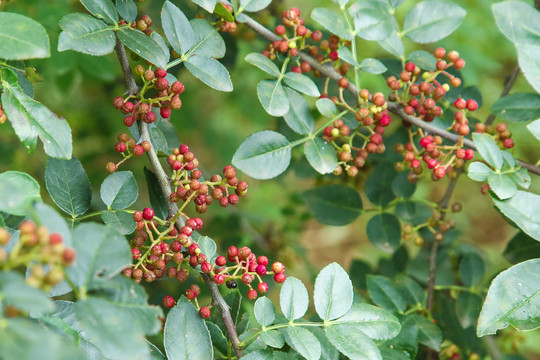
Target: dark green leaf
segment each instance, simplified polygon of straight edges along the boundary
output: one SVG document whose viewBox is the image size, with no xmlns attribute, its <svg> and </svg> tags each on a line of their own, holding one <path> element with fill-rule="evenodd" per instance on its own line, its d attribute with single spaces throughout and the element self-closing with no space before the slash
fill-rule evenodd
<svg viewBox="0 0 540 360">
<path fill-rule="evenodd" d="M 166 203 L 157 178 L 155 174 L 147 168 L 145 166 L 144 172 L 148 190 L 150 201 L 151 206 L 157 216 L 163 219 L 165 219 L 169 216 L 168 211 L 167 203 Z"/>
<path fill-rule="evenodd" d="M 416 281 L 409 277 L 402 275 L 398 275 L 395 279 L 395 283 L 399 290 L 402 295 L 410 305 L 415 306 L 422 306 L 426 299 L 426 294 L 420 285 Z"/>
<path fill-rule="evenodd" d="M 165 325 L 164 336 L 164 344 L 167 358 L 171 360 L 187 360 L 191 359 L 196 360 L 213 359 L 213 349 L 209 332 L 203 320 L 193 305 L 184 297 L 181 297 L 178 301 L 177 305 L 169 311 Z"/>
<path fill-rule="evenodd" d="M 286 170 L 290 162 L 291 154 L 291 143 L 282 135 L 276 132 L 267 130 L 254 133 L 244 140 L 244 141 L 237 150 L 233 157 L 232 163 L 241 170 L 250 176 L 259 179 L 269 179 L 278 176 Z"/>
<path fill-rule="evenodd" d="M 374 169 L 366 182 L 365 188 L 366 194 L 370 201 L 379 206 L 385 206 L 395 198 L 394 192 L 390 191 L 393 182 L 397 175 L 397 174 L 392 163 L 388 162 L 382 162 Z"/>
<path fill-rule="evenodd" d="M 280 80 L 263 80 L 259 82 L 257 89 L 257 93 L 258 97 L 266 112 L 268 112 L 270 115 L 278 117 L 283 116 L 289 111 L 289 101 L 286 93 L 282 85 Z"/>
<path fill-rule="evenodd" d="M 111 278 L 122 270 L 131 263 L 131 256 L 130 247 L 127 241 L 115 230 L 105 226 L 94 223 L 84 223 L 75 228 L 73 235 L 73 243 L 74 247 L 77 252 L 77 256 L 74 264 L 67 269 L 67 274 L 72 283 L 78 287 L 88 287 L 94 279 L 101 278 Z"/>
<path fill-rule="evenodd" d="M 250 53 L 244 58 L 247 62 L 257 67 L 270 75 L 275 77 L 279 77 L 281 73 L 278 67 L 269 59 L 265 56 L 259 53 Z"/>
<path fill-rule="evenodd" d="M 369 294 L 375 304 L 394 312 L 403 312 L 406 308 L 406 300 L 402 295 L 397 287 L 386 277 L 378 275 L 367 275 L 367 286 Z"/>
<path fill-rule="evenodd" d="M 215 5 L 214 10 L 214 14 L 218 15 L 224 19 L 228 22 L 233 22 L 236 20 L 235 19 L 231 12 L 227 9 L 223 3 L 219 2 Z"/>
<path fill-rule="evenodd" d="M 533 93 L 515 93 L 501 98 L 492 105 L 490 111 L 499 117 L 509 121 L 527 122 L 533 120 L 540 119 L 540 95 Z"/>
<path fill-rule="evenodd" d="M 85 14 L 77 13 L 73 13 L 65 16 L 60 20 L 60 26 L 63 30 L 59 37 L 58 46 L 58 51 L 73 50 L 91 55 L 99 56 L 108 54 L 113 51 L 115 44 L 114 28 L 109 26 L 102 21 Z"/>
<path fill-rule="evenodd" d="M 111 0 L 80 0 L 80 1 L 86 9 L 96 17 L 102 19 L 109 24 L 114 24 L 118 22 L 118 16 L 117 11 L 114 5 Z"/>
<path fill-rule="evenodd" d="M 415 320 L 418 327 L 418 341 L 422 344 L 431 348 L 438 351 L 440 350 L 440 345 L 443 339 L 443 335 L 439 327 L 430 320 L 420 315 L 414 315 L 411 317 Z"/>
<path fill-rule="evenodd" d="M 275 309 L 273 303 L 266 297 L 260 297 L 255 303 L 254 307 L 254 311 L 255 317 L 258 323 L 262 326 L 268 326 L 273 324 L 275 317 Z"/>
<path fill-rule="evenodd" d="M 309 360 L 319 360 L 321 353 L 321 347 L 319 342 L 315 336 L 305 328 L 297 326 L 288 326 L 287 329 L 288 340 L 290 340 L 290 345 L 299 353 L 305 358 Z"/>
<path fill-rule="evenodd" d="M 456 314 L 462 327 L 466 329 L 471 326 L 476 324 L 480 310 L 482 306 L 482 299 L 479 295 L 469 292 L 461 291 L 456 302 Z"/>
<path fill-rule="evenodd" d="M 501 200 L 493 199 L 495 204 L 500 211 L 526 233 L 530 236 L 539 241 L 540 241 L 540 220 L 537 215 L 540 213 L 540 195 L 535 194 L 523 191 L 517 191 L 515 195 L 511 198 L 506 200 Z"/>
<path fill-rule="evenodd" d="M 306 142 L 304 146 L 304 152 L 306 157 L 310 164 L 315 170 L 321 174 L 326 174 L 330 173 L 334 171 L 338 164 L 335 148 L 329 143 L 325 140 L 316 136 L 314 139 Z"/>
<path fill-rule="evenodd" d="M 414 193 L 416 189 L 416 183 L 409 182 L 407 178 L 409 173 L 405 172 L 399 172 L 392 182 L 392 190 L 397 197 L 410 198 Z"/>
<path fill-rule="evenodd" d="M 353 40 L 353 34 L 349 31 L 344 19 L 333 11 L 329 9 L 318 7 L 313 10 L 311 14 L 311 18 L 320 24 L 329 31 L 343 39 L 348 40 Z"/>
<path fill-rule="evenodd" d="M 415 359 L 418 348 L 418 327 L 415 320 L 411 317 L 407 317 L 401 319 L 401 330 L 399 334 L 395 338 L 388 340 L 381 344 L 381 350 L 387 347 L 398 350 L 404 352 L 408 353 L 410 359 Z M 393 360 L 392 358 L 387 360 Z"/>
<path fill-rule="evenodd" d="M 27 96 L 19 85 L 16 74 L 10 69 L 2 68 L 3 81 L 0 82 L 4 90 L 1 97 L 2 106 L 17 135 L 29 152 L 34 152 L 36 145 L 38 136 L 42 140 L 45 152 L 51 157 L 59 158 L 70 159 L 72 155 L 72 145 L 71 130 L 68 124 L 64 119 L 59 117 L 40 103 Z"/>
<path fill-rule="evenodd" d="M 301 281 L 293 277 L 287 277 L 287 278 L 282 287 L 280 293 L 280 305 L 283 315 L 290 321 L 300 318 L 306 313 L 309 305 L 309 296 L 307 290 Z"/>
<path fill-rule="evenodd" d="M 196 241 L 199 245 L 202 254 L 206 255 L 207 259 L 212 259 L 216 253 L 217 249 L 217 247 L 216 243 L 212 239 L 207 236 L 202 236 Z"/>
<path fill-rule="evenodd" d="M 193 55 L 184 63 L 189 72 L 207 85 L 217 90 L 222 91 L 229 92 L 233 90 L 233 86 L 227 69 L 218 61 L 209 57 L 198 55 Z"/>
<path fill-rule="evenodd" d="M 309 106 L 304 98 L 297 92 L 289 88 L 285 88 L 287 94 L 289 99 L 290 107 L 288 112 L 283 116 L 288 126 L 294 131 L 299 134 L 304 135 L 310 134 L 314 128 L 314 120 Z"/>
<path fill-rule="evenodd" d="M 342 325 L 338 325 L 327 326 L 325 329 L 327 336 L 330 341 L 339 351 L 352 360 L 382 360 L 382 357 L 377 347 L 373 341 L 356 326 L 347 324 Z"/>
<path fill-rule="evenodd" d="M 363 206 L 360 196 L 356 190 L 350 186 L 334 184 L 336 185 L 327 185 L 315 188 L 304 192 L 303 197 L 307 207 L 316 219 L 323 224 L 338 226 L 346 225 L 354 221 L 361 213 Z"/>
<path fill-rule="evenodd" d="M 442 39 L 450 34 L 460 26 L 466 14 L 465 10 L 459 6 L 449 1 L 441 0 L 435 0 L 431 1 L 423 1 L 416 5 L 407 15 L 404 22 L 404 31 L 405 35 L 414 41 L 420 43 L 431 43 Z"/>
<path fill-rule="evenodd" d="M 89 209 L 92 195 L 90 182 L 82 165 L 77 158 L 73 157 L 69 160 L 65 160 L 50 158 L 47 163 L 45 171 L 45 183 L 50 196 L 60 209 L 73 217 L 79 216 L 85 213 Z"/>
<path fill-rule="evenodd" d="M 496 194 L 499 199 L 504 200 L 512 197 L 517 191 L 517 187 L 511 176 L 507 174 L 493 173 L 488 176 L 488 183 L 492 191 Z"/>
<path fill-rule="evenodd" d="M 296 90 L 297 91 L 312 97 L 319 97 L 320 93 L 317 87 L 314 82 L 310 78 L 305 75 L 297 73 L 291 72 L 287 72 L 283 80 L 286 85 Z"/>
<path fill-rule="evenodd" d="M 116 229 L 120 234 L 125 235 L 131 234 L 136 228 L 136 224 L 133 218 L 132 214 L 119 210 L 115 211 L 104 211 L 101 213 L 101 217 L 105 224 L 112 228 Z"/>
<path fill-rule="evenodd" d="M 130 171 L 120 171 L 111 174 L 105 179 L 101 185 L 100 192 L 101 197 L 108 209 L 125 209 L 135 202 L 138 196 L 138 189 L 136 181 L 133 175 Z"/>
<path fill-rule="evenodd" d="M 401 226 L 399 220 L 395 215 L 387 213 L 381 213 L 383 214 L 378 214 L 371 218 L 367 225 L 366 232 L 370 242 L 385 252 L 391 253 L 399 248 L 401 241 Z"/>
<path fill-rule="evenodd" d="M 221 330 L 218 325 L 215 324 L 210 321 L 207 321 L 206 324 L 211 336 L 211 340 L 214 347 L 224 356 L 226 356 L 228 352 L 228 341 L 227 339 Z"/>
<path fill-rule="evenodd" d="M 192 48 L 195 43 L 195 36 L 192 28 L 187 18 L 179 8 L 169 1 L 166 1 L 163 6 L 161 13 L 161 22 L 167 39 L 175 51 L 179 54 L 185 53 Z"/>
<path fill-rule="evenodd" d="M 503 329 L 510 325 L 520 330 L 531 330 L 539 327 L 540 321 L 540 259 L 533 259 L 513 266 L 499 274 L 492 282 L 478 320 L 477 334 L 479 337 L 490 334 L 495 334 L 498 330 Z"/>
<path fill-rule="evenodd" d="M 16 171 L 7 171 L 0 174 L 0 211 L 2 211 L 9 214 L 22 216 L 26 215 L 28 210 L 34 202 L 41 201 L 40 192 L 40 187 L 36 180 L 29 175 L 28 174 Z"/>
<path fill-rule="evenodd" d="M 39 58 L 45 58 L 50 56 L 50 51 L 49 38 L 47 33 L 42 25 L 34 20 L 25 16 L 18 14 L 6 12 L 0 12 L 0 58 L 7 60 L 19 60 Z"/>
<path fill-rule="evenodd" d="M 118 12 L 123 19 L 127 21 L 126 22 L 130 23 L 136 19 L 137 11 L 137 7 L 134 1 L 132 0 L 114 0 L 116 1 L 116 5 Z"/>
<path fill-rule="evenodd" d="M 534 239 L 522 232 L 519 232 L 513 237 L 507 245 L 504 252 L 504 256 L 510 263 L 515 264 L 527 260 L 535 258 L 540 258 L 540 242 Z"/>
<path fill-rule="evenodd" d="M 138 30 L 129 28 L 123 28 L 117 32 L 118 39 L 127 47 L 136 54 L 158 67 L 162 68 L 166 68 L 167 62 L 169 58 L 169 54 L 166 54 L 158 43 L 152 38 Z"/>
<path fill-rule="evenodd" d="M 333 320 L 342 316 L 351 308 L 353 300 L 353 287 L 348 275 L 344 269 L 338 263 L 333 263 L 326 266 L 318 275 L 315 282 L 314 291 L 314 301 L 316 311 L 320 318 L 326 321 Z"/>
<path fill-rule="evenodd" d="M 190 23 L 194 32 L 195 38 L 195 46 L 189 51 L 195 54 L 213 58 L 221 58 L 225 56 L 226 48 L 224 40 L 216 30 L 204 19 L 192 19 Z"/>
<path fill-rule="evenodd" d="M 400 331 L 400 325 L 399 320 L 387 311 L 372 305 L 368 304 L 355 303 L 344 316 L 343 316 L 335 321 L 339 324 L 348 324 L 352 325 L 372 339 L 379 340 L 385 340 L 395 337 Z"/>
<path fill-rule="evenodd" d="M 499 148 L 493 139 L 489 135 L 485 134 L 477 133 L 473 133 L 473 140 L 476 147 L 478 151 L 482 157 L 486 162 L 497 170 L 501 170 L 503 163 L 503 157 Z"/>
</svg>

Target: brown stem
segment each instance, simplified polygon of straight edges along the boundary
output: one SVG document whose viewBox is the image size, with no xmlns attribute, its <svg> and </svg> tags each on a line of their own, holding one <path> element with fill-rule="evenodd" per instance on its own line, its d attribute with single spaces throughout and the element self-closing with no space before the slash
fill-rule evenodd
<svg viewBox="0 0 540 360">
<path fill-rule="evenodd" d="M 455 142 L 459 139 L 458 135 L 450 133 L 418 118 L 404 113 L 402 106 L 396 103 L 388 103 L 388 110 L 399 116 L 404 120 L 409 123 L 423 129 L 427 132 Z M 333 80 L 338 81 L 342 76 L 330 66 L 320 63 L 308 54 L 303 52 L 299 52 L 300 59 L 310 64 L 313 69 L 317 70 L 323 75 Z M 267 40 L 272 41 L 281 40 L 281 38 L 247 15 L 243 14 L 246 19 L 245 25 L 247 26 Z M 540 167 L 520 160 L 518 160 L 522 167 L 526 168 L 532 173 L 540 175 Z M 356 97 L 358 97 L 358 89 L 351 81 L 346 89 Z M 466 147 L 476 150 L 473 141 L 464 138 L 463 143 Z"/>
<path fill-rule="evenodd" d="M 513 71 L 505 80 L 503 90 L 501 94 L 500 98 L 507 96 L 511 89 L 515 83 L 520 71 L 520 69 L 519 65 L 516 65 Z M 494 121 L 496 117 L 496 115 L 494 114 L 490 114 L 485 123 L 486 127 L 487 126 L 491 125 Z"/>
<path fill-rule="evenodd" d="M 203 274 L 203 278 L 210 292 L 212 299 L 212 304 L 218 308 L 230 339 L 236 356 L 239 360 L 244 354 L 243 349 L 239 347 L 239 340 L 235 325 L 230 312 L 230 308 L 221 294 L 218 287 L 207 274 Z M 154 149 L 152 148 L 147 154 L 152 168 L 157 178 L 168 208 L 169 217 L 174 216 L 179 210 L 177 205 L 170 201 L 171 190 L 169 181 L 167 175 L 164 170 Z M 133 76 L 124 45 L 117 39 L 116 45 L 115 49 L 124 75 L 124 78 L 129 95 L 134 95 L 138 93 L 139 89 Z M 140 134 L 140 138 L 150 141 L 150 138 L 147 124 L 139 120 L 138 127 Z M 176 222 L 176 226 L 179 230 L 184 224 L 184 219 L 179 216 Z"/>
</svg>

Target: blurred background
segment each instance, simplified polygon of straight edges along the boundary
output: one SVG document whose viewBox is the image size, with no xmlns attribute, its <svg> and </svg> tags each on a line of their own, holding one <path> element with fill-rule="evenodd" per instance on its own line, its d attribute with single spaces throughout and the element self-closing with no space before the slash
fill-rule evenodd
<svg viewBox="0 0 540 360">
<path fill-rule="evenodd" d="M 202 216 L 205 223 L 202 233 L 214 239 L 224 251 L 228 245 L 252 246 L 258 254 L 267 254 L 271 260 L 279 260 L 286 264 L 289 273 L 310 284 L 319 270 L 330 262 L 337 261 L 346 269 L 353 269 L 351 275 L 356 286 L 361 289 L 366 270 L 391 275 L 391 255 L 377 249 L 366 240 L 365 227 L 371 216 L 368 211 L 351 225 L 342 227 L 323 226 L 312 218 L 302 201 L 301 192 L 323 182 L 347 181 L 361 189 L 372 168 L 368 166 L 353 180 L 317 176 L 307 165 L 301 149 L 295 149 L 291 165 L 286 173 L 271 181 L 256 181 L 240 174 L 239 179 L 249 181 L 249 194 L 235 207 L 222 208 L 214 205 Z M 106 162 L 120 160 L 121 156 L 114 151 L 116 136 L 125 130 L 121 115 L 112 105 L 112 99 L 126 91 L 114 53 L 103 57 L 93 57 L 69 51 L 60 53 L 56 51 L 59 30 L 58 21 L 65 15 L 75 11 L 86 12 L 77 0 L 13 0 L 3 5 L 2 10 L 25 14 L 42 23 L 50 34 L 52 57 L 29 62 L 45 81 L 34 84 L 35 97 L 69 122 L 74 138 L 74 154 L 82 163 L 93 185 L 93 211 L 105 208 L 99 196 L 99 186 L 108 174 L 105 169 Z M 235 34 L 223 34 L 227 44 L 227 53 L 223 62 L 229 69 L 234 86 L 233 93 L 221 93 L 207 87 L 180 66 L 170 70 L 186 86 L 182 110 L 173 112 L 171 122 L 176 128 L 181 142 L 188 144 L 199 160 L 206 176 L 221 172 L 245 137 L 256 131 L 267 129 L 279 129 L 292 138 L 282 118 L 273 118 L 264 111 L 257 98 L 256 85 L 265 75 L 242 59 L 249 53 L 262 51 L 267 44 L 244 26 L 240 26 Z M 510 75 L 517 63 L 514 46 L 498 31 L 491 12 L 492 0 L 453 0 L 467 10 L 467 15 L 462 25 L 449 37 L 435 44 L 417 45 L 405 39 L 406 53 L 421 49 L 431 51 L 440 46 L 458 51 L 467 62 L 462 74 L 466 86 L 476 86 L 480 92 L 482 105 L 477 114 L 478 119 L 485 120 L 489 114 L 489 108 L 499 97 L 506 77 Z M 480 193 L 480 184 L 462 176 L 453 199 L 462 203 L 465 210 L 452 216 L 458 225 L 460 242 L 483 250 L 487 267 L 485 285 L 500 270 L 509 266 L 502 253 L 508 241 L 516 232 L 493 208 L 491 199 Z M 47 159 L 40 148 L 33 154 L 27 154 L 8 123 L 0 126 L 0 171 L 19 170 L 28 172 L 42 184 Z M 289 7 L 299 7 L 310 29 L 318 29 L 309 19 L 310 10 L 318 6 L 329 6 L 330 0 L 302 0 L 288 1 L 274 0 L 271 6 L 254 17 L 269 28 L 273 28 L 282 11 Z M 522 123 L 510 123 L 509 127 L 516 143 L 516 157 L 535 163 L 540 155 L 538 144 Z M 142 165 L 149 166 L 145 158 L 128 160 L 120 169 L 132 171 L 139 180 L 140 197 L 133 208 L 140 209 L 149 205 Z M 415 196 L 437 201 L 442 198 L 448 179 L 435 183 L 426 178 L 418 183 Z M 166 293 L 177 297 L 186 290 L 175 281 L 159 281 L 152 285 L 152 301 L 157 304 Z M 154 20 L 153 29 L 158 29 L 162 1 L 147 0 L 138 4 L 140 15 L 147 14 Z M 360 40 L 360 56 L 387 59 L 393 57 L 376 43 Z M 383 76 L 362 73 L 361 86 L 370 90 L 388 93 Z M 186 0 L 175 0 L 176 4 L 191 18 L 205 12 Z M 533 356 L 535 337 L 519 334 L 519 348 Z M 419 1 L 407 0 L 395 13 L 401 25 L 406 13 Z M 533 91 L 525 79 L 520 75 L 511 93 Z M 419 251 L 418 246 L 408 243 L 406 247 L 411 258 Z M 539 193 L 540 183 L 538 177 L 533 175 L 532 191 Z M 271 286 L 270 298 L 277 296 L 276 286 Z M 369 201 L 362 194 L 365 208 L 370 208 Z M 44 186 L 41 193 L 44 198 L 48 197 Z"/>
</svg>

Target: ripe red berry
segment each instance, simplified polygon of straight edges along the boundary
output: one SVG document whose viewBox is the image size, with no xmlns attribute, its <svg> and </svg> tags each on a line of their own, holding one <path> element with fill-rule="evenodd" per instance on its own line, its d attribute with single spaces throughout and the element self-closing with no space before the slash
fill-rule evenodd
<svg viewBox="0 0 540 360">
<path fill-rule="evenodd" d="M 267 271 L 266 266 L 262 265 L 258 265 L 256 269 L 256 273 L 261 276 L 264 276 L 265 275 Z"/>
<path fill-rule="evenodd" d="M 154 75 L 158 78 L 165 78 L 167 74 L 166 70 L 160 68 L 156 68 L 158 69 L 154 70 Z"/>
<path fill-rule="evenodd" d="M 458 98 L 454 103 L 455 108 L 459 110 L 462 110 L 466 108 L 467 104 L 467 102 L 462 98 Z"/>
<path fill-rule="evenodd" d="M 213 279 L 214 282 L 218 285 L 220 285 L 224 283 L 225 279 L 224 275 L 222 274 L 216 274 Z"/>
<path fill-rule="evenodd" d="M 170 118 L 172 111 L 169 107 L 162 107 L 160 110 L 160 115 L 164 118 Z"/>
<path fill-rule="evenodd" d="M 292 72 L 301 74 L 302 72 L 301 68 L 298 66 L 294 66 L 291 70 Z"/>
<path fill-rule="evenodd" d="M 62 254 L 62 260 L 65 265 L 69 265 L 72 264 L 76 257 L 76 251 L 72 248 L 65 248 Z"/>
<path fill-rule="evenodd" d="M 129 102 L 124 103 L 124 104 L 121 109 L 122 113 L 127 114 L 131 113 L 134 109 L 134 104 L 128 101 Z"/>
<path fill-rule="evenodd" d="M 454 66 L 455 69 L 459 70 L 463 68 L 464 68 L 465 64 L 465 61 L 463 59 L 459 59 L 455 61 Z"/>
<path fill-rule="evenodd" d="M 404 69 L 408 72 L 413 73 L 416 67 L 416 65 L 412 62 L 408 62 L 407 64 L 406 62 Z"/>
<path fill-rule="evenodd" d="M 465 152 L 465 160 L 471 160 L 474 156 L 474 150 L 471 149 L 467 149 Z"/>
<path fill-rule="evenodd" d="M 277 25 L 274 29 L 274 33 L 279 36 L 281 36 L 285 35 L 286 31 L 286 30 L 285 26 L 281 25 Z"/>
<path fill-rule="evenodd" d="M 117 170 L 117 166 L 113 162 L 109 162 L 108 164 L 107 162 L 106 168 L 109 173 L 113 173 Z"/>
<path fill-rule="evenodd" d="M 225 256 L 218 256 L 215 261 L 216 265 L 221 266 L 225 266 L 226 264 L 226 260 Z"/>
<path fill-rule="evenodd" d="M 337 61 L 339 58 L 339 56 L 337 52 L 335 51 L 331 51 L 329 54 L 329 58 L 333 61 Z"/>
<path fill-rule="evenodd" d="M 303 25 L 301 25 L 297 28 L 296 33 L 297 35 L 301 37 L 302 37 L 306 36 L 307 32 L 307 28 Z"/>
<path fill-rule="evenodd" d="M 257 286 L 257 291 L 260 293 L 265 293 L 267 292 L 269 288 L 268 284 L 264 282 L 260 282 Z"/>
<path fill-rule="evenodd" d="M 113 102 L 113 106 L 118 109 L 120 109 L 122 108 L 124 104 L 124 99 L 120 96 L 118 96 L 114 98 Z"/>
<path fill-rule="evenodd" d="M 446 54 L 446 50 L 443 48 L 437 48 L 434 52 L 434 56 L 439 59 L 443 59 Z"/>
<path fill-rule="evenodd" d="M 167 308 L 171 308 L 175 306 L 175 301 L 173 297 L 169 295 L 167 295 L 163 298 L 162 302 L 164 307 Z"/>
<path fill-rule="evenodd" d="M 317 42 L 321 40 L 322 38 L 322 32 L 318 30 L 316 31 L 314 31 L 311 35 L 312 40 Z"/>
<path fill-rule="evenodd" d="M 276 283 L 283 283 L 286 279 L 286 277 L 284 273 L 276 273 L 273 278 Z"/>
<path fill-rule="evenodd" d="M 152 208 L 145 208 L 143 211 L 143 218 L 146 220 L 152 220 L 155 214 Z"/>
<path fill-rule="evenodd" d="M 258 295 L 256 290 L 254 289 L 252 289 L 247 292 L 247 298 L 250 300 L 254 300 L 256 299 Z"/>
<path fill-rule="evenodd" d="M 257 263 L 260 265 L 266 266 L 268 263 L 268 258 L 265 256 L 259 256 L 257 259 Z"/>
<path fill-rule="evenodd" d="M 349 80 L 347 78 L 343 77 L 341 78 L 340 78 L 338 82 L 338 86 L 342 88 L 347 88 L 349 85 Z"/>
<path fill-rule="evenodd" d="M 200 316 L 205 319 L 209 318 L 211 314 L 211 310 L 207 307 L 205 306 L 206 307 L 201 307 L 199 311 Z"/>
<path fill-rule="evenodd" d="M 514 146 L 514 142 L 511 138 L 507 138 L 503 140 L 503 146 L 508 149 L 513 148 Z"/>
<path fill-rule="evenodd" d="M 272 265 L 272 271 L 277 274 L 279 273 L 283 273 L 285 269 L 285 267 L 282 263 L 278 262 L 274 262 Z"/>
<path fill-rule="evenodd" d="M 139 259 L 141 254 L 139 249 L 135 248 L 134 247 L 131 251 L 131 255 L 133 260 L 137 260 Z"/>
<path fill-rule="evenodd" d="M 473 111 L 477 110 L 478 106 L 478 104 L 475 100 L 471 99 L 470 99 L 466 101 L 466 106 L 469 111 Z"/>
<path fill-rule="evenodd" d="M 144 148 L 140 145 L 138 144 L 133 147 L 132 151 L 135 156 L 140 156 L 144 154 Z"/>
<path fill-rule="evenodd" d="M 121 153 L 127 150 L 127 146 L 126 143 L 122 142 L 117 142 L 115 146 L 115 151 Z"/>
</svg>

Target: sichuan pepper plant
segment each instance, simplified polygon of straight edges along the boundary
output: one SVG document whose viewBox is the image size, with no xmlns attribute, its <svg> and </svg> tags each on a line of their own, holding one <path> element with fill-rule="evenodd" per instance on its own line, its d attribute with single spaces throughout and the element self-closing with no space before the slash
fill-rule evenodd
<svg viewBox="0 0 540 360">
<path fill-rule="evenodd" d="M 269 0 L 193 0 L 193 5 L 177 1 L 81 0 L 81 8 L 58 19 L 60 34 L 51 37 L 38 18 L 0 8 L 0 124 L 32 154 L 39 138 L 48 159 L 38 177 L 8 167 L 0 173 L 0 359 L 264 359 L 271 358 L 342 359 L 526 359 L 507 345 L 511 341 L 518 350 L 521 332 L 540 327 L 540 220 L 540 196 L 529 190 L 540 174 L 539 166 L 517 158 L 521 141 L 511 133 L 517 122 L 527 123 L 527 130 L 540 141 L 539 45 L 540 10 L 522 1 L 505 1 L 492 5 L 492 17 L 502 35 L 515 45 L 519 61 L 485 122 L 478 117 L 482 96 L 462 77 L 468 61 L 457 49 L 447 49 L 437 44 L 466 21 L 466 10 L 449 0 L 415 1 L 407 12 L 403 0 L 335 0 L 304 14 L 301 7 L 283 8 Z M 241 211 L 252 181 L 273 179 L 302 163 L 314 181 L 306 181 L 295 206 L 304 208 L 323 225 L 344 226 L 366 216 L 365 235 L 381 255 L 377 269 L 357 259 L 346 272 L 338 259 L 319 271 L 310 290 L 294 275 L 298 265 L 263 246 L 240 242 L 226 246 L 205 220 L 214 212 Z M 70 123 L 34 98 L 34 83 L 43 81 L 37 60 L 61 54 L 75 54 L 80 62 L 112 54 L 123 84 L 105 105 L 115 109 L 115 116 L 104 120 L 121 124 L 123 132 L 107 135 L 110 150 L 101 167 L 103 182 L 93 184 L 75 153 Z M 184 125 L 175 114 L 206 105 L 188 102 L 192 75 L 214 91 L 235 92 L 225 59 L 231 39 L 237 42 L 257 36 L 260 40 L 245 41 L 250 51 L 244 60 L 267 78 L 249 86 L 261 102 L 260 111 L 284 120 L 273 130 L 261 130 L 247 137 L 218 173 L 206 172 L 208 166 L 196 156 L 197 140 L 183 134 Z M 504 269 L 486 274 L 486 256 L 457 224 L 454 214 L 467 211 L 468 204 L 451 200 L 454 191 L 466 176 L 480 183 L 471 190 L 485 193 L 485 207 L 492 206 L 516 229 L 503 254 L 509 262 Z M 532 88 L 528 93 L 509 93 L 521 72 Z M 388 56 L 377 59 L 366 53 L 365 42 L 377 42 Z M 363 87 L 366 76 L 380 75 L 383 91 Z M 160 7 L 159 19 L 145 12 L 152 7 Z M 156 284 L 181 291 L 165 294 Z M 300 192 L 287 187 L 288 179 L 281 182 L 282 191 Z M 145 181 L 129 170 L 139 166 Z M 139 198 L 139 190 L 146 181 L 147 192 Z M 305 217 L 289 219 L 305 226 Z M 191 20 L 182 9 L 196 12 Z M 537 162 L 538 152 L 526 156 Z"/>
</svg>

